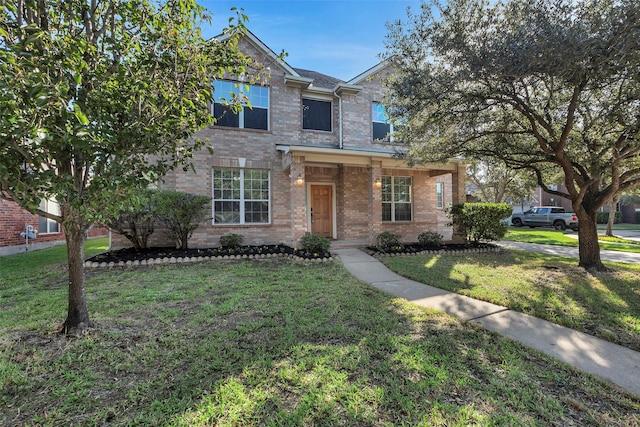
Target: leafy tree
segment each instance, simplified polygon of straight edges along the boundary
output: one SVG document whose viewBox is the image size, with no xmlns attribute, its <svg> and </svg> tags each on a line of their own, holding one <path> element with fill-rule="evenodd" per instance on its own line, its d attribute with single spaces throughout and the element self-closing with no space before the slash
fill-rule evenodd
<svg viewBox="0 0 640 427">
<path fill-rule="evenodd" d="M 158 192 L 155 198 L 155 216 L 167 226 L 169 237 L 176 242 L 176 248 L 188 249 L 188 241 L 195 229 L 197 229 L 201 222 L 211 218 L 209 214 L 210 210 L 211 197 L 167 190 L 163 190 Z"/>
<path fill-rule="evenodd" d="M 514 169 L 506 166 L 504 163 L 498 162 L 490 158 L 481 160 L 472 160 L 467 170 L 467 181 L 474 186 L 480 199 L 485 202 L 494 203 L 508 202 L 513 203 L 519 203 L 523 200 L 530 200 L 532 196 L 533 191 L 537 185 L 535 180 L 535 176 L 528 171 Z"/>
<path fill-rule="evenodd" d="M 115 200 L 162 177 L 168 171 L 180 165 L 188 167 L 193 150 L 204 148 L 205 141 L 191 139 L 193 132 L 213 121 L 208 109 L 212 98 L 212 80 L 226 71 L 239 75 L 253 70 L 250 59 L 239 53 L 237 47 L 246 17 L 241 14 L 231 21 L 224 41 L 207 42 L 202 37 L 199 26 L 207 17 L 204 9 L 191 0 L 105 0 L 8 0 L 0 3 L 0 196 L 62 224 L 68 247 L 69 279 L 68 312 L 62 329 L 90 327 L 85 291 L 84 260 L 84 237 L 91 224 L 105 216 Z M 60 207 L 60 216 L 37 210 L 39 201 L 45 198 L 55 199 Z"/>
<path fill-rule="evenodd" d="M 510 167 L 529 169 L 535 174 L 538 183 L 546 192 L 570 199 L 579 220 L 579 264 L 586 268 L 604 269 L 600 256 L 596 226 L 596 211 L 617 194 L 640 183 L 640 169 L 637 161 L 640 150 L 640 4 L 635 0 L 515 0 L 498 3 L 486 0 L 450 0 L 444 5 L 436 2 L 423 6 L 419 15 L 409 13 L 409 24 L 396 23 L 390 26 L 386 56 L 399 72 L 390 83 L 390 95 L 386 106 L 393 117 L 406 120 L 404 139 L 410 146 L 407 156 L 412 162 L 441 161 L 454 156 L 492 158 L 502 161 Z M 567 192 L 552 190 L 550 176 L 559 173 Z"/>
</svg>

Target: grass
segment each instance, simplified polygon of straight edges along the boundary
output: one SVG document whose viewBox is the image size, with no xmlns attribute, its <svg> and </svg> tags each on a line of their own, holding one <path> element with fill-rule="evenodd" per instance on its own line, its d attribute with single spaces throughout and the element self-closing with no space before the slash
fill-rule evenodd
<svg viewBox="0 0 640 427">
<path fill-rule="evenodd" d="M 53 262 L 54 255 L 31 253 L 3 259 L 0 297 L 0 425 L 62 425 L 281 426 L 510 425 L 638 425 L 640 399 L 512 341 L 437 312 L 423 309 L 382 293 L 354 279 L 339 263 L 310 264 L 281 260 L 213 261 L 184 265 L 89 270 L 86 275 L 90 312 L 97 327 L 78 337 L 64 337 L 51 333 L 65 313 L 66 289 L 64 261 Z M 48 260 L 44 268 L 32 262 L 36 255 Z"/>
<path fill-rule="evenodd" d="M 509 227 L 508 231 L 503 240 L 521 242 L 556 245 L 574 247 L 578 247 L 578 242 L 577 238 L 569 237 L 570 233 L 576 235 L 578 234 L 570 231 L 560 231 L 537 228 L 519 228 Z M 611 239 L 601 234 L 599 244 L 601 249 L 626 252 L 640 253 L 640 242 L 619 238 Z"/>
<path fill-rule="evenodd" d="M 435 255 L 387 258 L 382 260 L 388 267 L 404 276 L 426 284 L 497 304 L 603 338 L 640 352 L 640 265 L 606 263 L 614 271 L 601 273 L 589 273 L 577 266 L 576 260 L 520 251 L 504 251 L 499 253 L 439 256 Z"/>
</svg>

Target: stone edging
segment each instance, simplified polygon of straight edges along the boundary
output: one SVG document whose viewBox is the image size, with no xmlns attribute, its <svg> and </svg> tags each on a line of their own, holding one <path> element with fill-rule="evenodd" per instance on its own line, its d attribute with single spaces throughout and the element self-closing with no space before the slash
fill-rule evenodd
<svg viewBox="0 0 640 427">
<path fill-rule="evenodd" d="M 430 254 L 447 255 L 459 254 L 474 253 L 479 253 L 500 252 L 504 249 L 500 247 L 493 247 L 491 248 L 472 248 L 457 250 L 447 250 L 443 249 L 433 250 L 426 250 L 418 252 L 412 253 L 375 253 L 370 255 L 377 258 L 384 258 L 402 256 L 404 257 L 409 256 L 413 256 Z"/>
<path fill-rule="evenodd" d="M 155 258 L 143 260 L 111 262 L 84 261 L 85 268 L 103 268 L 120 267 L 143 266 L 186 263 L 191 262 L 197 262 L 215 260 L 253 259 L 280 258 L 285 258 L 294 259 L 307 262 L 318 263 L 333 261 L 334 257 L 326 258 L 307 259 L 293 254 L 245 254 L 241 255 L 229 255 L 211 256 L 189 257 L 173 257 Z"/>
</svg>

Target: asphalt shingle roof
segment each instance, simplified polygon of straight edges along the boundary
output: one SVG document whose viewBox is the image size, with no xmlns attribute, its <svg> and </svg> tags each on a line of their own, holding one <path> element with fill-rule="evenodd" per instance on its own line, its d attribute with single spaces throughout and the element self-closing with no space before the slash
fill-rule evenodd
<svg viewBox="0 0 640 427">
<path fill-rule="evenodd" d="M 333 77 L 314 71 L 297 68 L 293 68 L 300 76 L 309 78 L 313 79 L 313 86 L 323 88 L 329 89 L 333 89 L 338 83 L 343 83 L 345 82 L 337 78 Z"/>
</svg>

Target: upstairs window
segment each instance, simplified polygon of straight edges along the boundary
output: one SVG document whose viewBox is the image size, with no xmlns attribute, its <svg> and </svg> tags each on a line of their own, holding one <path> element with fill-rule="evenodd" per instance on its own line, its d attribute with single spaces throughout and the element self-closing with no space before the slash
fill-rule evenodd
<svg viewBox="0 0 640 427">
<path fill-rule="evenodd" d="M 310 99 L 303 99 L 303 129 L 327 131 L 332 131 L 332 105 L 331 101 L 326 101 Z"/>
<path fill-rule="evenodd" d="M 216 119 L 216 126 L 252 129 L 269 130 L 269 88 L 264 86 L 252 85 L 227 81 L 214 81 L 214 97 L 213 114 Z M 231 107 L 224 103 L 232 103 L 234 98 L 239 98 L 242 108 L 238 113 L 234 113 Z"/>
<path fill-rule="evenodd" d="M 53 220 L 39 215 L 38 220 L 38 233 L 60 233 L 60 224 Z M 60 215 L 60 210 L 58 205 L 55 201 L 51 200 L 46 200 L 42 199 L 40 203 L 39 209 L 48 213 L 56 215 Z"/>
<path fill-rule="evenodd" d="M 412 221 L 412 177 L 382 176 L 382 221 L 389 221 L 393 222 L 400 221 Z"/>
<path fill-rule="evenodd" d="M 393 126 L 390 122 L 387 114 L 383 105 L 374 101 L 372 105 L 373 138 L 374 141 L 389 141 L 391 136 L 393 132 Z"/>
</svg>

